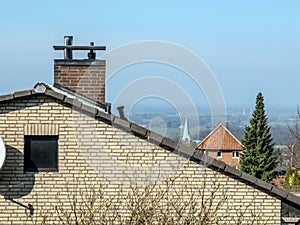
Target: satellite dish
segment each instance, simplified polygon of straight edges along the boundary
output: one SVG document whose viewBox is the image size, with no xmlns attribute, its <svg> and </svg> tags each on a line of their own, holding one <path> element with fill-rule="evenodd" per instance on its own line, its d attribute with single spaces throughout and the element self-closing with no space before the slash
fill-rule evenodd
<svg viewBox="0 0 300 225">
<path fill-rule="evenodd" d="M 5 145 L 1 137 L 0 138 L 0 169 L 1 169 L 4 163 L 6 155 L 6 150 Z"/>
</svg>

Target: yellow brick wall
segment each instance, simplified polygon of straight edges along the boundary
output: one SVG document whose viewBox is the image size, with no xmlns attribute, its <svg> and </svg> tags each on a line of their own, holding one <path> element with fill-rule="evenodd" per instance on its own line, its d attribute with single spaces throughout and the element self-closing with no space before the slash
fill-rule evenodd
<svg viewBox="0 0 300 225">
<path fill-rule="evenodd" d="M 86 194 L 101 186 L 105 193 L 105 198 L 110 199 L 122 190 L 124 200 L 127 192 L 132 190 L 132 185 L 141 187 L 156 182 L 155 190 L 165 187 L 167 178 L 178 177 L 169 192 L 178 193 L 187 198 L 192 194 L 200 203 L 203 192 L 207 200 L 214 189 L 216 196 L 212 204 L 216 207 L 218 202 L 225 200 L 217 211 L 219 217 L 232 224 L 242 215 L 244 219 L 243 224 L 248 224 L 254 217 L 269 224 L 280 224 L 281 201 L 234 179 L 189 161 L 146 141 L 78 112 L 71 108 L 62 105 L 49 98 L 38 96 L 29 98 L 25 98 L 6 103 L 1 103 L 0 112 L 0 135 L 3 139 L 7 147 L 7 157 L 3 168 L 0 172 L 0 224 L 31 224 L 35 221 L 40 224 L 44 215 L 48 215 L 48 220 L 55 220 L 57 215 L 53 208 L 59 204 L 71 208 L 70 203 L 75 195 L 87 198 Z M 59 172 L 23 173 L 24 134 L 29 135 L 59 135 Z M 32 204 L 34 211 L 34 215 L 29 217 L 29 211 L 23 207 Z"/>
</svg>

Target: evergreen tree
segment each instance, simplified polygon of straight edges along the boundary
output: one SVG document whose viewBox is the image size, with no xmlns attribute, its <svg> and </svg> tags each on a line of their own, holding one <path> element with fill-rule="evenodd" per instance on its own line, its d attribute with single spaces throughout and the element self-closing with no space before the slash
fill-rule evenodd
<svg viewBox="0 0 300 225">
<path fill-rule="evenodd" d="M 300 186 L 300 178 L 299 171 L 297 170 L 295 170 L 295 178 L 294 185 L 296 190 L 299 190 Z"/>
<path fill-rule="evenodd" d="M 292 175 L 290 179 L 290 186 L 291 186 L 293 190 L 297 190 L 299 189 L 300 181 L 299 171 L 297 170 L 295 170 Z"/>
<path fill-rule="evenodd" d="M 265 113 L 264 104 L 264 100 L 263 96 L 260 92 L 256 98 L 256 106 L 254 111 L 250 120 L 250 125 L 245 127 L 245 133 L 243 141 L 242 139 L 243 153 L 241 156 L 240 163 L 240 169 L 247 173 L 265 181 L 270 181 L 273 177 L 278 161 L 278 157 L 275 153 L 270 132 L 270 127 L 268 126 L 267 117 Z"/>
</svg>

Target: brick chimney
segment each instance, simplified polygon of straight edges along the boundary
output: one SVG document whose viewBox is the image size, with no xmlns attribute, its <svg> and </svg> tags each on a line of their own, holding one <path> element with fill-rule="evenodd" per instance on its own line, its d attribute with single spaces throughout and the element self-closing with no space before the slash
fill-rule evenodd
<svg viewBox="0 0 300 225">
<path fill-rule="evenodd" d="M 106 65 L 105 60 L 100 60 L 96 59 L 96 53 L 93 51 L 100 50 L 104 50 L 107 48 L 104 46 L 94 46 L 93 42 L 90 43 L 90 46 L 72 46 L 73 36 L 65 36 L 65 46 L 53 46 L 55 50 L 64 50 L 64 59 L 54 59 L 54 86 L 67 91 L 71 92 L 75 94 L 89 99 L 105 105 L 105 71 Z M 75 50 L 89 50 L 88 57 L 87 59 L 73 59 L 73 54 L 71 53 Z"/>
</svg>

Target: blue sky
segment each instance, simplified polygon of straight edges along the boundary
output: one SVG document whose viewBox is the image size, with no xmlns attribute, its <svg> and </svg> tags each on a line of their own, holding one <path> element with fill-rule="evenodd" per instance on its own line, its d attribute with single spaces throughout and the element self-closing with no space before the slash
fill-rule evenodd
<svg viewBox="0 0 300 225">
<path fill-rule="evenodd" d="M 215 75 L 223 92 L 224 98 L 227 106 L 239 106 L 244 107 L 253 106 L 256 94 L 260 91 L 264 93 L 266 104 L 270 107 L 275 107 L 295 109 L 300 103 L 300 1 L 276 1 L 272 0 L 260 1 L 214 1 L 161 1 L 157 0 L 147 1 L 11 1 L 1 2 L 0 15 L 0 26 L 1 30 L 0 41 L 0 64 L 1 68 L 0 83 L 0 93 L 2 94 L 33 87 L 35 83 L 40 82 L 53 83 L 53 58 L 62 58 L 62 53 L 53 51 L 52 46 L 63 44 L 63 35 L 73 35 L 75 44 L 87 44 L 91 41 L 95 41 L 99 45 L 106 45 L 108 50 L 130 42 L 149 40 L 160 40 L 178 44 L 192 51 L 205 61 Z M 120 85 L 133 80 L 111 83 L 107 95 L 111 95 L 121 89 Z M 197 93 L 192 91 L 193 98 L 197 102 Z M 160 72 L 155 68 L 155 75 Z"/>
</svg>

